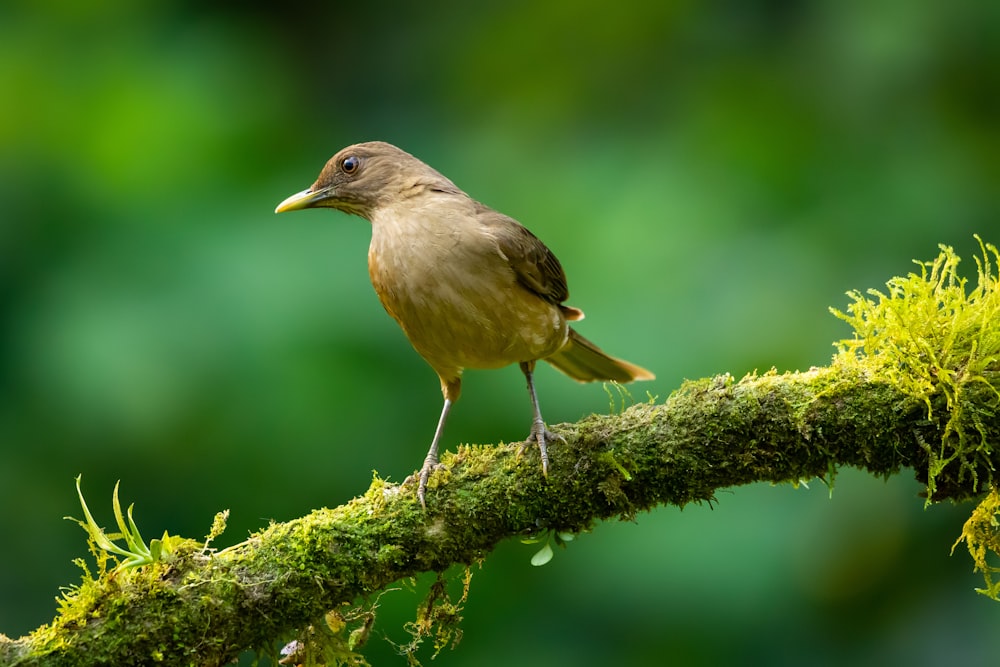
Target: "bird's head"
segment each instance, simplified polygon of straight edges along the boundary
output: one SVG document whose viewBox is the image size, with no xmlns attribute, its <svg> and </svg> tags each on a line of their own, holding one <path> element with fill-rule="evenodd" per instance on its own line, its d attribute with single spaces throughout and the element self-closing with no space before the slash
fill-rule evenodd
<svg viewBox="0 0 1000 667">
<path fill-rule="evenodd" d="M 311 208 L 333 208 L 370 219 L 373 212 L 381 206 L 394 202 L 424 188 L 442 191 L 458 191 L 454 184 L 435 170 L 403 150 L 384 142 L 366 142 L 344 148 L 329 160 L 312 186 L 287 198 L 277 206 L 275 213 Z"/>
</svg>

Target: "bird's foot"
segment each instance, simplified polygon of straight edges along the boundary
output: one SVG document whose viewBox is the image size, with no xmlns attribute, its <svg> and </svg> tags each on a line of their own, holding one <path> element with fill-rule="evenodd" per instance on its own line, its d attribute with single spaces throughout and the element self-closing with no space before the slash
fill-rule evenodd
<svg viewBox="0 0 1000 667">
<path fill-rule="evenodd" d="M 539 449 L 541 461 L 543 476 L 547 476 L 548 463 L 549 461 L 547 449 L 547 443 L 556 440 L 565 442 L 565 439 L 560 435 L 548 430 L 543 422 L 539 421 L 533 423 L 531 430 L 526 440 L 521 445 L 518 452 L 519 457 L 523 451 L 533 443 L 537 444 Z"/>
<path fill-rule="evenodd" d="M 415 481 L 417 482 L 417 495 L 422 507 L 426 510 L 426 504 L 425 499 L 427 486 L 430 475 L 436 470 L 446 468 L 435 459 L 427 458 L 420 471 L 413 475 L 408 476 L 403 482 L 401 486 L 408 486 Z"/>
</svg>

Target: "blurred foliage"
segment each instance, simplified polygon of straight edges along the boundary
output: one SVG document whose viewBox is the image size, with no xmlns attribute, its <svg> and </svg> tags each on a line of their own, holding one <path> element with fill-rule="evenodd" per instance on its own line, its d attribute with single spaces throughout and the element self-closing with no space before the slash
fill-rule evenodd
<svg viewBox="0 0 1000 667">
<path fill-rule="evenodd" d="M 78 576 L 70 560 L 85 553 L 85 536 L 61 517 L 74 511 L 73 477 L 82 472 L 96 490 L 122 479 L 134 490 L 148 530 L 198 537 L 219 509 L 233 510 L 224 543 L 266 523 L 341 502 L 366 488 L 372 468 L 399 481 L 417 467 L 440 409 L 437 381 L 377 303 L 365 276 L 366 222 L 325 211 L 275 218 L 275 203 L 310 184 L 327 157 L 347 143 L 376 138 L 394 142 L 434 165 L 473 196 L 523 221 L 559 254 L 569 276 L 573 303 L 588 312 L 580 330 L 610 351 L 657 371 L 657 382 L 632 389 L 666 396 L 684 377 L 825 364 L 846 327 L 827 314 L 848 289 L 880 286 L 947 242 L 963 257 L 975 255 L 974 231 L 996 244 L 1000 210 L 1000 3 L 971 1 L 666 2 L 310 4 L 11 0 L 0 7 L 0 524 L 0 631 L 16 636 L 51 618 L 57 589 Z M 632 524 L 602 525 L 545 568 L 530 567 L 531 546 L 504 544 L 472 582 L 461 648 L 437 656 L 440 664 L 634 664 L 791 663 L 981 662 L 997 649 L 993 631 L 1000 612 L 972 590 L 978 582 L 967 560 L 946 557 L 969 508 L 922 508 L 909 479 L 881 482 L 844 474 L 831 503 L 824 489 L 747 488 L 722 496 L 716 508 L 663 509 Z M 526 433 L 530 413 L 519 372 L 471 372 L 447 433 L 447 442 L 515 440 Z M 540 371 L 540 400 L 551 424 L 607 409 L 604 391 Z M 391 645 L 420 595 L 387 594 L 371 648 L 374 664 L 392 664 Z"/>
</svg>

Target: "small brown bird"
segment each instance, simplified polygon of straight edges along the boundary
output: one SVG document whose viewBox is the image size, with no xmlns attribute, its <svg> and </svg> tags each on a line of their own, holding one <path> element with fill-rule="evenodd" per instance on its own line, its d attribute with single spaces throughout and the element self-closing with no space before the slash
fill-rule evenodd
<svg viewBox="0 0 1000 667">
<path fill-rule="evenodd" d="M 419 475 L 418 496 L 424 506 L 427 481 L 438 460 L 438 447 L 449 411 L 460 396 L 462 371 L 466 368 L 490 369 L 517 363 L 526 377 L 534 418 L 526 444 L 534 441 L 539 447 L 543 474 L 548 468 L 546 441 L 556 437 L 547 430 L 541 415 L 533 381 L 536 360 L 543 359 L 578 382 L 652 380 L 653 373 L 625 361 L 611 357 L 566 324 L 583 318 L 583 311 L 562 304 L 568 296 L 565 274 L 558 260 L 542 242 L 520 223 L 474 200 L 436 170 L 400 149 L 385 142 L 368 142 L 346 147 L 329 160 L 311 188 L 288 197 L 277 206 L 276 213 L 324 206 L 363 217 L 373 225 L 368 258 L 370 279 L 383 306 L 401 327 L 416 350 L 439 375 L 444 404 L 434 436 Z"/>
</svg>

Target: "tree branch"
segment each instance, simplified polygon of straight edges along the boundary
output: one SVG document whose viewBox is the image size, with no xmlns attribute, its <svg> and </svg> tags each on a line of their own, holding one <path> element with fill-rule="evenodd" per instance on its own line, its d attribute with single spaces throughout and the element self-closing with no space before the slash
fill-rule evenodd
<svg viewBox="0 0 1000 667">
<path fill-rule="evenodd" d="M 551 530 L 577 532 L 604 518 L 632 516 L 657 505 L 712 501 L 717 490 L 759 481 L 790 482 L 819 476 L 831 483 L 839 466 L 854 466 L 883 477 L 911 467 L 933 500 L 973 498 L 991 487 L 1000 456 L 989 444 L 1000 441 L 1000 374 L 995 281 L 984 281 L 981 265 L 979 297 L 935 270 L 913 277 L 910 287 L 874 302 L 856 295 L 849 316 L 860 338 L 844 345 L 830 367 L 798 373 L 750 375 L 737 382 L 728 375 L 686 383 L 662 404 L 638 404 L 616 415 L 596 416 L 555 428 L 566 440 L 552 443 L 550 475 L 544 478 L 534 449 L 520 454 L 517 445 L 460 447 L 431 478 L 426 512 L 421 508 L 412 485 L 401 487 L 376 479 L 365 494 L 338 508 L 318 510 L 298 520 L 272 525 L 240 544 L 216 553 L 191 541 L 176 541 L 167 557 L 151 566 L 100 573 L 66 596 L 55 622 L 15 641 L 0 636 L 0 662 L 13 665 L 140 664 L 226 664 L 246 648 L 261 648 L 321 620 L 329 609 L 385 589 L 398 579 L 479 560 L 503 539 Z M 950 329 L 921 315 L 911 322 L 904 315 L 918 305 L 914 292 L 920 284 L 933 286 L 926 294 Z M 981 320 L 962 320 L 985 302 L 984 288 L 992 299 Z M 962 300 L 959 319 L 941 291 Z M 927 330 L 942 338 L 930 349 Z M 894 312 L 900 326 L 885 324 Z"/>
</svg>

